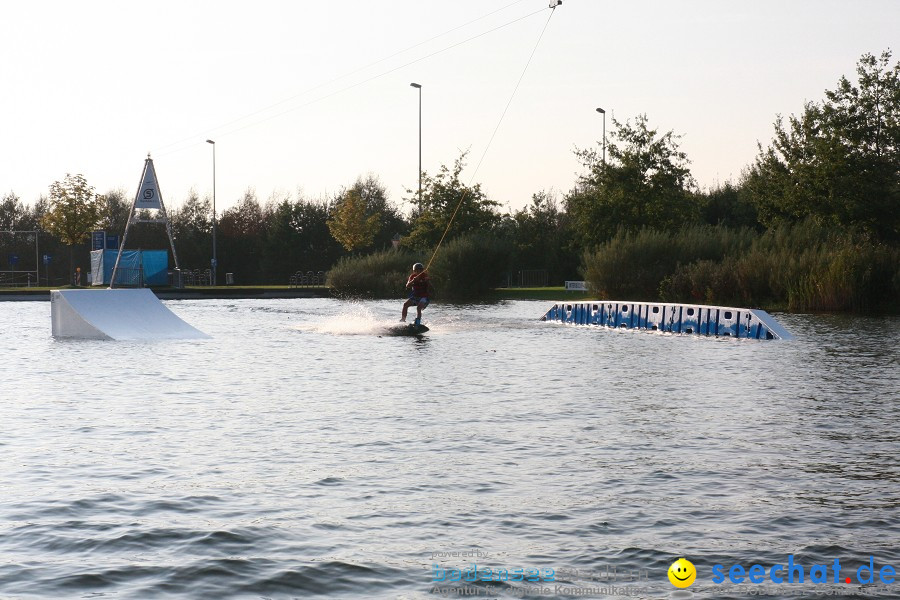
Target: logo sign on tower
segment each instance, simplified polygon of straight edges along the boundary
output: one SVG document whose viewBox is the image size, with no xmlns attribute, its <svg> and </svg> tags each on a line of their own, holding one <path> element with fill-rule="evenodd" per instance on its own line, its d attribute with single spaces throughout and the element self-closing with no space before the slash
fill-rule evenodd
<svg viewBox="0 0 900 600">
<path fill-rule="evenodd" d="M 146 164 L 135 204 L 135 209 L 161 209 L 160 199 L 155 170 L 152 161 L 148 160 Z"/>
</svg>

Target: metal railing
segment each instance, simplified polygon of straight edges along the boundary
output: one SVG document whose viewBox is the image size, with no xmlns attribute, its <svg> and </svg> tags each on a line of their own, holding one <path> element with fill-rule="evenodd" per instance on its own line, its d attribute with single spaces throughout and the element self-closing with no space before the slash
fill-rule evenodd
<svg viewBox="0 0 900 600">
<path fill-rule="evenodd" d="M 212 286 L 212 274 L 209 268 L 203 270 L 199 269 L 189 270 L 191 269 L 185 269 L 181 270 L 181 282 L 182 286 Z"/>
<path fill-rule="evenodd" d="M 289 277 L 289 287 L 295 287 L 318 286 L 323 286 L 326 284 L 327 276 L 326 272 L 322 271 L 315 272 L 311 271 L 304 272 L 298 271 Z"/>
<path fill-rule="evenodd" d="M 30 287 L 39 285 L 38 271 L 0 271 L 0 287 Z"/>
<path fill-rule="evenodd" d="M 544 269 L 529 269 L 527 270 L 520 270 L 513 272 L 508 272 L 503 279 L 502 285 L 507 288 L 522 287 L 544 287 L 548 286 L 549 276 L 548 270 Z"/>
<path fill-rule="evenodd" d="M 144 274 L 143 267 L 132 268 L 120 266 L 116 271 L 116 276 L 114 281 L 112 287 L 144 287 Z"/>
</svg>

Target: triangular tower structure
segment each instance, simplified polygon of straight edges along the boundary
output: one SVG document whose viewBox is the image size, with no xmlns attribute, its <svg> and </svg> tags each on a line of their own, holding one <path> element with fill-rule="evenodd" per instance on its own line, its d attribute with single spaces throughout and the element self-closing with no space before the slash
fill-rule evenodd
<svg viewBox="0 0 900 600">
<path fill-rule="evenodd" d="M 152 159 L 147 155 L 139 187 L 131 208 L 110 280 L 110 289 L 115 287 L 116 277 L 123 251 L 125 248 L 129 230 L 132 224 L 139 223 L 159 223 L 165 225 L 169 240 L 176 270 L 180 269 L 177 256 L 172 229 L 158 185 L 158 181 Z M 141 218 L 139 211 L 150 210 L 156 211 L 156 215 L 148 218 Z"/>
</svg>

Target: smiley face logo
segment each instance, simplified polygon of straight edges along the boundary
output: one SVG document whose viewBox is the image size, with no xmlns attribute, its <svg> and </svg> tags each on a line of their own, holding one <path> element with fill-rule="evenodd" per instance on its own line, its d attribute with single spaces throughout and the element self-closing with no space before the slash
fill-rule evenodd
<svg viewBox="0 0 900 600">
<path fill-rule="evenodd" d="M 669 568 L 667 573 L 670 581 L 676 588 L 687 588 L 693 583 L 696 577 L 697 573 L 696 569 L 691 562 L 684 558 L 678 558 Z"/>
</svg>

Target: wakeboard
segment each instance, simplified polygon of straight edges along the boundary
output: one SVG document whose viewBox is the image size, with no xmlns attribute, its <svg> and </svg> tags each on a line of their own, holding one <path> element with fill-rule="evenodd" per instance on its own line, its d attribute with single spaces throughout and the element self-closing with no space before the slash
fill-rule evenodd
<svg viewBox="0 0 900 600">
<path fill-rule="evenodd" d="M 424 325 L 412 323 L 407 324 L 402 324 L 390 327 L 385 335 L 394 336 L 417 336 L 429 331 L 428 327 Z"/>
</svg>

